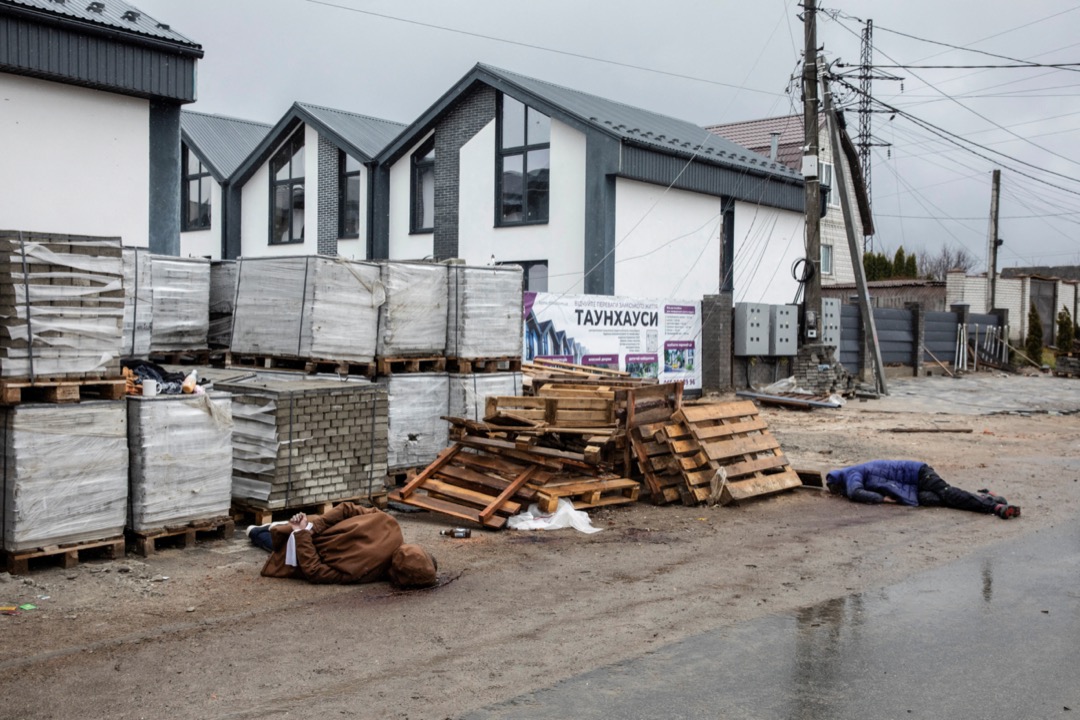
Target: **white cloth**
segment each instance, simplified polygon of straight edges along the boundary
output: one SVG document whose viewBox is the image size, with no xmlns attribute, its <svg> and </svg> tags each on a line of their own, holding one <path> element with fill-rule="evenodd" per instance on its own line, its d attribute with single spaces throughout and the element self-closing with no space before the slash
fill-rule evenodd
<svg viewBox="0 0 1080 720">
<path fill-rule="evenodd" d="M 540 512 L 537 505 L 533 504 L 525 511 L 508 519 L 507 524 L 511 529 L 522 530 L 545 529 L 559 529 L 567 527 L 572 527 L 584 533 L 593 533 L 598 532 L 602 529 L 591 526 L 591 520 L 586 512 L 574 509 L 572 502 L 564 498 L 559 498 L 556 510 L 553 514 L 545 514 Z"/>
<path fill-rule="evenodd" d="M 290 535 L 287 542 L 285 561 L 285 564 L 292 567 L 298 566 L 296 550 L 296 543 L 295 534 L 300 530 L 295 530 Z M 309 522 L 305 529 L 310 532 L 313 527 L 313 523 Z"/>
</svg>

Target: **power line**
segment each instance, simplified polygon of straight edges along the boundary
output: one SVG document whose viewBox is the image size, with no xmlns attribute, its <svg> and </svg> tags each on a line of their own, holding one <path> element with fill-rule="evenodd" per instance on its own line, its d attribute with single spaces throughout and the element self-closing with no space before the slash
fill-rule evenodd
<svg viewBox="0 0 1080 720">
<path fill-rule="evenodd" d="M 1005 69 L 1059 69 L 1080 72 L 1080 63 L 1056 63 L 1050 64 L 1028 63 L 1021 64 L 945 65 L 904 64 L 875 64 L 870 67 L 874 69 Z M 862 66 L 849 63 L 837 62 L 835 67 L 846 68 L 858 68 Z"/>
</svg>

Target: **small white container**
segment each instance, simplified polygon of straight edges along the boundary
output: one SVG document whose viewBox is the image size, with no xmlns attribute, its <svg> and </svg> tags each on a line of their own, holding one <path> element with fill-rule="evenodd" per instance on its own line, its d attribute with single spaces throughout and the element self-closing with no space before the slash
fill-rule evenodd
<svg viewBox="0 0 1080 720">
<path fill-rule="evenodd" d="M 142 382 L 142 397 L 154 397 L 158 395 L 159 388 L 156 380 L 144 378 Z"/>
</svg>

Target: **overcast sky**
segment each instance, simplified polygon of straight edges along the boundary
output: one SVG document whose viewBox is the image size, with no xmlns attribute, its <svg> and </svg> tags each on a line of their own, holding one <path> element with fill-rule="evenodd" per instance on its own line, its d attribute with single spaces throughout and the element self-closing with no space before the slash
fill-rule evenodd
<svg viewBox="0 0 1080 720">
<path fill-rule="evenodd" d="M 132 0 L 139 8 L 204 46 L 205 57 L 198 65 L 198 102 L 187 108 L 273 123 L 297 100 L 410 123 L 478 61 L 701 124 L 711 124 L 803 112 L 799 95 L 785 92 L 803 51 L 803 28 L 796 0 L 721 1 L 560 0 L 532 3 L 478 0 Z M 1068 69 L 881 69 L 906 79 L 900 82 L 874 81 L 873 96 L 939 128 L 984 146 L 985 159 L 952 146 L 903 116 L 874 115 L 874 136 L 892 147 L 875 149 L 872 177 L 873 206 L 878 227 L 875 248 L 892 253 L 899 247 L 933 254 L 943 246 L 967 250 L 985 271 L 992 168 L 1003 170 L 999 267 L 1034 264 L 1080 264 L 1080 67 Z M 843 14 L 820 18 L 818 37 L 828 60 L 859 63 L 861 20 L 874 20 L 875 64 L 987 65 L 1012 61 L 921 42 L 898 33 L 1042 64 L 1080 62 L 1080 4 L 1054 0 L 972 2 L 821 0 L 823 7 Z M 849 114 L 853 136 L 859 119 Z"/>
</svg>

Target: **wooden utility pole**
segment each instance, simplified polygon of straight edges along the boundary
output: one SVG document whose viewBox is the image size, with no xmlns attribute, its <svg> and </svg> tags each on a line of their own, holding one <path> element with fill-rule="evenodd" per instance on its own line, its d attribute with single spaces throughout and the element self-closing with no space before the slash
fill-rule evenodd
<svg viewBox="0 0 1080 720">
<path fill-rule="evenodd" d="M 1003 243 L 998 237 L 999 225 L 1000 169 L 994 169 L 992 173 L 992 189 L 988 260 L 988 301 L 987 312 L 992 312 L 996 306 L 997 249 Z"/>
<path fill-rule="evenodd" d="M 803 169 L 805 192 L 806 263 L 812 270 L 805 286 L 804 326 L 804 341 L 815 342 L 820 341 L 822 304 L 820 268 L 820 220 L 819 143 L 818 57 L 816 31 L 816 0 L 804 0 L 804 50 L 803 87 L 804 115 L 804 144 Z"/>
<path fill-rule="evenodd" d="M 878 337 L 865 274 L 862 263 L 858 261 L 861 242 L 855 235 L 855 216 L 847 193 L 845 173 L 841 155 L 834 167 L 833 180 L 840 198 L 846 234 L 857 286 L 860 311 L 866 342 L 873 354 L 875 376 L 875 386 L 880 394 L 887 396 L 888 392 Z M 827 123 L 833 148 L 841 148 L 839 127 L 828 84 L 828 78 L 823 80 L 824 92 L 824 101 Z"/>
</svg>

